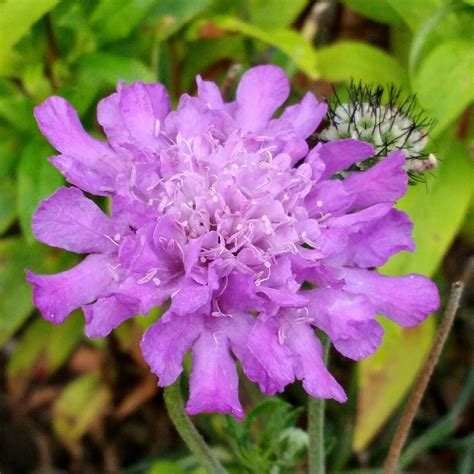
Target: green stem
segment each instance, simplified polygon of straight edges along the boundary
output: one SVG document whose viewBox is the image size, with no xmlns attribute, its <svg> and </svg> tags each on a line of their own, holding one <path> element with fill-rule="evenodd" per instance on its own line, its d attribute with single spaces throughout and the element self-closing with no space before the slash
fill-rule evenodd
<svg viewBox="0 0 474 474">
<path fill-rule="evenodd" d="M 183 440 L 202 466 L 210 474 L 226 474 L 226 471 L 205 442 L 203 438 L 195 427 L 185 411 L 184 403 L 182 398 L 180 386 L 180 378 L 172 385 L 164 388 L 164 397 L 168 413 L 176 429 Z"/>
<path fill-rule="evenodd" d="M 324 435 L 325 413 L 325 399 L 314 398 L 310 396 L 308 399 L 308 434 L 309 438 L 308 457 L 308 474 L 325 474 L 326 470 L 325 461 L 325 440 Z M 329 339 L 323 336 L 324 358 L 325 365 L 327 363 L 329 348 Z"/>
</svg>

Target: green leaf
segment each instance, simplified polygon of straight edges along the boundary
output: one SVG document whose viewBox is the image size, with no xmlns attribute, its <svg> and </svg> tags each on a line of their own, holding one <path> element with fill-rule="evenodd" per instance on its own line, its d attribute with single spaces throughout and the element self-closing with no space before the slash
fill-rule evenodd
<svg viewBox="0 0 474 474">
<path fill-rule="evenodd" d="M 46 75 L 43 62 L 38 61 L 36 62 L 29 62 L 22 71 L 22 80 L 24 88 L 28 91 L 28 93 L 34 97 L 37 102 L 41 101 L 53 93 L 52 87 L 50 82 Z M 31 114 L 31 109 L 28 110 Z"/>
<path fill-rule="evenodd" d="M 64 364 L 76 345 L 81 339 L 83 334 L 82 327 L 82 316 L 75 314 L 67 318 L 60 326 L 55 326 L 42 318 L 38 318 L 32 322 L 22 334 L 20 339 L 7 363 L 7 373 L 9 389 L 17 395 L 21 395 L 29 383 L 36 370 L 40 367 L 42 377 L 46 377 L 54 372 Z"/>
<path fill-rule="evenodd" d="M 417 31 L 418 27 L 434 14 L 436 10 L 442 6 L 444 0 L 386 0 L 386 1 L 398 15 L 413 31 Z"/>
<path fill-rule="evenodd" d="M 17 189 L 18 199 L 18 211 L 22 230 L 25 237 L 28 242 L 34 242 L 34 237 L 31 230 L 31 218 L 40 201 L 48 196 L 65 182 L 59 172 L 51 165 L 47 159 L 49 148 L 45 145 L 32 142 L 25 147 L 21 156 L 18 171 Z"/>
<path fill-rule="evenodd" d="M 437 121 L 433 134 L 437 135 L 459 116 L 462 112 L 474 99 L 474 49 L 470 41 L 458 40 L 452 40 L 443 43 L 431 52 L 421 64 L 418 73 L 413 81 L 413 90 L 417 93 L 419 101 Z"/>
<path fill-rule="evenodd" d="M 77 311 L 71 315 L 60 325 L 53 328 L 45 348 L 45 369 L 47 373 L 53 373 L 65 363 L 76 346 L 82 340 L 84 332 L 83 328 L 84 324 L 84 319 L 81 311 Z"/>
<path fill-rule="evenodd" d="M 380 49 L 363 43 L 351 42 L 339 42 L 332 45 L 322 48 L 317 51 L 317 59 L 318 65 L 322 78 L 331 82 L 348 81 L 352 79 L 356 80 L 360 80 L 367 83 L 376 83 L 384 85 L 392 83 L 399 85 L 403 85 L 407 83 L 406 73 L 396 60 Z"/>
<path fill-rule="evenodd" d="M 33 373 L 37 367 L 36 363 L 42 350 L 50 334 L 54 327 L 42 318 L 38 318 L 29 325 L 23 334 L 19 342 L 15 347 L 7 363 L 7 376 L 9 391 L 18 397 L 23 393 L 31 379 Z"/>
<path fill-rule="evenodd" d="M 250 18 L 252 23 L 260 27 L 268 29 L 279 28 L 283 28 L 293 23 L 297 18 L 307 4 L 307 0 L 294 0 L 290 1 L 286 0 L 248 0 L 248 7 Z"/>
<path fill-rule="evenodd" d="M 87 68 L 81 69 L 79 65 L 75 81 L 66 83 L 58 90 L 58 95 L 68 100 L 74 107 L 80 116 L 83 116 L 84 114 L 94 102 L 99 92 L 100 86 L 94 75 L 87 71 Z M 112 81 L 105 81 L 111 86 L 112 86 Z"/>
<path fill-rule="evenodd" d="M 472 179 L 474 171 L 472 163 L 462 143 L 457 142 L 447 137 L 440 151 L 441 162 L 434 179 L 430 180 L 427 188 L 420 185 L 410 187 L 408 194 L 400 202 L 399 207 L 408 213 L 415 225 L 413 233 L 417 248 L 414 254 L 403 252 L 392 258 L 381 271 L 386 274 L 399 275 L 414 272 L 431 277 L 438 267 L 460 228 L 466 215 L 473 190 Z M 434 334 L 434 321 L 432 317 L 415 329 L 403 329 L 385 320 L 383 322 L 386 331 L 383 344 L 377 353 L 358 364 L 358 375 L 359 383 L 358 404 L 353 446 L 356 451 L 364 449 L 394 411 L 406 394 L 417 375 L 430 349 Z"/>
<path fill-rule="evenodd" d="M 245 51 L 243 39 L 239 37 L 234 37 L 226 36 L 221 38 L 193 41 L 187 48 L 186 60 L 182 65 L 182 71 L 181 86 L 183 90 L 189 90 L 193 85 L 196 75 L 218 61 L 226 59 L 237 63 L 245 61 Z"/>
<path fill-rule="evenodd" d="M 7 230 L 10 226 L 15 220 L 16 216 L 16 193 L 15 186 L 12 180 L 3 178 L 0 182 L 0 235 Z"/>
<path fill-rule="evenodd" d="M 317 59 L 316 52 L 310 42 L 304 38 L 294 30 L 282 28 L 276 29 L 266 30 L 232 17 L 226 16 L 219 16 L 210 20 L 218 26 L 228 31 L 242 34 L 261 41 L 266 44 L 276 47 L 286 54 L 294 63 L 300 69 L 313 79 L 317 79 L 320 75 L 317 65 Z"/>
<path fill-rule="evenodd" d="M 211 5 L 214 2 L 211 0 L 162 0 L 151 10 L 148 20 L 156 32 L 157 41 L 163 41 L 171 36 Z"/>
<path fill-rule="evenodd" d="M 0 130 L 0 180 L 4 179 L 10 174 L 12 170 L 16 165 L 18 153 L 18 145 L 16 139 L 18 138 L 12 135 L 11 128 L 6 130 Z"/>
<path fill-rule="evenodd" d="M 153 464 L 151 468 L 148 470 L 148 474 L 186 474 L 186 470 L 177 462 L 166 460 L 160 460 Z"/>
<path fill-rule="evenodd" d="M 26 59 L 13 50 L 13 46 L 28 32 L 34 23 L 51 10 L 52 10 L 59 0 L 5 0 L 0 3 L 0 75 L 11 76 L 16 76 L 21 68 L 21 64 Z"/>
<path fill-rule="evenodd" d="M 359 362 L 357 367 L 358 387 L 357 409 L 352 447 L 354 451 L 360 452 L 369 444 L 401 402 L 412 384 L 423 364 L 430 349 L 434 337 L 435 327 L 434 319 L 431 317 L 422 324 L 412 329 L 404 329 L 385 319 L 378 321 L 383 325 L 385 333 L 382 345 L 375 354 L 366 359 Z"/>
<path fill-rule="evenodd" d="M 65 263 L 68 259 L 64 253 L 52 252 L 45 246 L 36 243 L 28 247 L 25 241 L 19 238 L 7 238 L 0 241 L 0 348 L 7 341 L 28 317 L 33 308 L 30 285 L 26 282 L 24 270 L 28 268 L 39 272 L 50 273 L 63 269 Z"/>
<path fill-rule="evenodd" d="M 97 36 L 102 43 L 110 42 L 125 38 L 140 24 L 147 15 L 152 7 L 156 2 L 156 0 L 100 0 L 90 19 L 90 21 Z"/>
<path fill-rule="evenodd" d="M 78 378 L 66 386 L 65 390 L 61 394 L 53 405 L 53 427 L 60 440 L 66 444 L 72 443 L 84 435 L 97 420 L 101 417 L 108 407 L 111 397 L 111 393 L 107 386 L 103 384 L 98 374 L 88 374 Z"/>
<path fill-rule="evenodd" d="M 36 128 L 32 113 L 33 103 L 31 99 L 27 98 L 13 82 L 3 79 L 0 82 L 0 119 L 2 119 L 15 129 L 21 132 L 30 132 L 37 129 Z"/>
<path fill-rule="evenodd" d="M 0 348 L 4 344 L 23 322 L 32 310 L 31 289 L 25 280 L 24 269 L 31 265 L 37 266 L 38 262 L 44 255 L 44 250 L 36 248 L 32 250 L 35 252 L 31 255 L 25 251 L 25 243 L 20 239 L 11 238 L 0 240 Z"/>
<path fill-rule="evenodd" d="M 7 364 L 7 372 L 8 376 L 18 375 L 24 370 L 29 370 L 34 361 L 45 346 L 51 332 L 56 327 L 42 318 L 37 318 L 32 321 L 21 335 L 21 337 L 15 346 Z"/>
<path fill-rule="evenodd" d="M 1 50 L 5 51 L 9 49 L 25 35 L 33 24 L 49 11 L 52 10 L 59 0 L 5 0 L 0 5 L 0 40 Z"/>
<path fill-rule="evenodd" d="M 89 77 L 93 77 L 95 82 L 102 81 L 108 85 L 115 87 L 120 80 L 131 82 L 135 81 L 152 82 L 156 81 L 155 74 L 144 64 L 136 59 L 105 52 L 98 52 L 83 56 L 79 63 L 80 74 Z"/>
<path fill-rule="evenodd" d="M 378 22 L 390 24 L 395 24 L 401 21 L 400 17 L 390 4 L 388 0 L 343 0 L 344 3 L 352 9 L 364 16 Z"/>
</svg>

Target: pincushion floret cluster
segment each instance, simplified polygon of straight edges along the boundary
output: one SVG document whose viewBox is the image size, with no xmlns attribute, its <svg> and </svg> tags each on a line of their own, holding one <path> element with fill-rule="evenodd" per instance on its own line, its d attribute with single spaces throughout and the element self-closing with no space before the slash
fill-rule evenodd
<svg viewBox="0 0 474 474">
<path fill-rule="evenodd" d="M 39 205 L 31 226 L 38 241 L 86 256 L 76 267 L 56 275 L 27 274 L 36 304 L 45 319 L 59 325 L 76 308 L 83 308 L 87 336 L 104 337 L 126 320 L 169 301 L 169 309 L 145 332 L 141 344 L 143 356 L 162 387 L 174 383 L 182 371 L 183 355 L 191 351 L 190 393 L 186 409 L 190 415 L 205 411 L 229 413 L 241 419 L 243 411 L 238 395 L 237 360 L 244 374 L 267 394 L 278 393 L 297 379 L 311 396 L 346 401 L 345 391 L 325 367 L 315 327 L 325 332 L 339 353 L 356 360 L 372 354 L 382 342 L 383 329 L 375 317 L 380 313 L 403 327 L 415 326 L 439 306 L 438 290 L 428 278 L 414 274 L 398 277 L 384 276 L 373 270 L 402 250 L 413 251 L 412 222 L 393 205 L 408 189 L 403 151 L 394 152 L 364 172 L 340 173 L 375 154 L 371 144 L 353 139 L 332 140 L 309 149 L 306 139 L 317 129 L 328 108 L 309 92 L 297 103 L 276 114 L 288 98 L 290 87 L 284 71 L 277 67 L 265 64 L 248 70 L 241 78 L 234 101 L 225 103 L 216 84 L 197 78 L 197 97 L 183 94 L 175 111 L 163 84 L 119 84 L 118 91 L 100 101 L 96 115 L 108 141 L 96 140 L 85 132 L 73 107 L 61 97 L 51 97 L 34 110 L 41 132 L 61 154 L 49 158 L 72 186 L 61 188 Z M 111 211 L 108 216 L 86 194 L 110 197 Z"/>
</svg>

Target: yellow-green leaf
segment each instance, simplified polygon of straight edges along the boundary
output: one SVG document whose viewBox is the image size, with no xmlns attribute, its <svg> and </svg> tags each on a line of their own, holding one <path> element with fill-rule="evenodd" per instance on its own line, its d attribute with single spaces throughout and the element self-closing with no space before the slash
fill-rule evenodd
<svg viewBox="0 0 474 474">
<path fill-rule="evenodd" d="M 274 28 L 281 28 L 292 24 L 307 4 L 307 0 L 249 0 L 248 5 L 249 13 L 252 23 L 259 26 L 267 29 Z"/>
<path fill-rule="evenodd" d="M 65 182 L 60 173 L 51 165 L 47 159 L 48 154 L 52 154 L 49 147 L 43 144 L 38 144 L 32 141 L 24 149 L 19 160 L 17 184 L 17 202 L 20 224 L 24 236 L 29 243 L 33 243 L 34 239 L 31 228 L 31 222 L 32 216 L 38 205 L 41 200 L 46 198 Z"/>
<path fill-rule="evenodd" d="M 93 77 L 95 81 L 103 81 L 107 84 L 115 87 L 120 80 L 131 82 L 135 81 L 152 82 L 156 81 L 155 74 L 143 63 L 135 58 L 131 58 L 121 55 L 103 52 L 96 52 L 83 56 L 79 62 L 81 73 Z"/>
<path fill-rule="evenodd" d="M 385 0 L 398 15 L 412 30 L 416 31 L 419 26 L 425 21 L 432 16 L 437 9 L 442 6 L 444 0 Z"/>
<path fill-rule="evenodd" d="M 32 322 L 21 335 L 7 363 L 7 377 L 9 389 L 18 396 L 22 394 L 30 382 L 33 376 L 39 368 L 42 377 L 46 377 L 53 373 L 67 361 L 74 348 L 83 336 L 83 318 L 78 311 L 69 317 L 60 326 L 55 326 L 49 322 L 39 317 Z"/>
<path fill-rule="evenodd" d="M 317 61 L 319 70 L 323 79 L 333 82 L 356 80 L 360 80 L 367 83 L 375 83 L 384 85 L 392 83 L 399 85 L 404 85 L 407 81 L 406 73 L 398 62 L 392 57 L 380 49 L 363 43 L 343 41 L 321 48 L 317 52 Z"/>
<path fill-rule="evenodd" d="M 369 18 L 378 22 L 392 24 L 400 23 L 400 18 L 396 12 L 387 0 L 344 0 L 342 2 L 359 13 Z"/>
<path fill-rule="evenodd" d="M 12 48 L 29 30 L 33 24 L 54 7 L 60 0 L 7 0 L 0 3 L 0 75 L 13 75 L 17 72 L 15 66 L 18 60 L 18 57 Z"/>
<path fill-rule="evenodd" d="M 417 93 L 420 102 L 437 121 L 435 130 L 436 134 L 442 131 L 474 100 L 474 49 L 471 42 L 459 39 L 445 42 L 432 51 L 425 60 L 421 63 L 419 71 L 413 82 L 413 88 Z"/>
<path fill-rule="evenodd" d="M 427 187 L 420 185 L 411 187 L 407 195 L 401 201 L 399 207 L 408 213 L 415 224 L 414 237 L 417 247 L 414 255 L 404 252 L 394 257 L 382 270 L 386 274 L 397 275 L 414 272 L 429 276 L 433 275 L 461 226 L 466 215 L 473 190 L 474 167 L 468 156 L 462 143 L 454 142 L 448 137 L 440 151 L 441 164 L 434 179 L 429 180 Z M 427 355 L 433 340 L 434 330 L 434 319 L 430 318 L 415 329 L 402 329 L 392 323 L 383 321 L 386 332 L 382 346 L 376 354 L 358 363 L 358 375 L 359 385 L 357 415 L 353 443 L 354 450 L 360 451 L 369 443 L 388 419 L 407 393 Z"/>
<path fill-rule="evenodd" d="M 55 6 L 60 0 L 6 0 L 0 4 L 0 43 L 2 51 L 10 48 L 24 36 L 32 25 Z"/>
<path fill-rule="evenodd" d="M 102 382 L 98 374 L 87 374 L 76 379 L 68 385 L 56 401 L 53 407 L 53 426 L 59 438 L 66 444 L 73 442 L 83 436 L 90 428 L 104 413 L 107 409 L 111 396 L 110 391 L 106 385 Z"/>
<path fill-rule="evenodd" d="M 220 27 L 228 31 L 242 34 L 256 39 L 279 49 L 289 57 L 293 61 L 295 65 L 313 79 L 317 79 L 319 76 L 316 53 L 311 43 L 295 31 L 287 28 L 276 28 L 269 30 L 261 28 L 249 23 L 244 22 L 236 18 L 227 16 L 220 16 L 212 19 L 211 21 Z"/>
<path fill-rule="evenodd" d="M 5 178 L 0 181 L 0 235 L 4 233 L 14 221 L 16 217 L 16 208 L 15 204 L 16 196 L 16 191 L 12 179 Z"/>
</svg>

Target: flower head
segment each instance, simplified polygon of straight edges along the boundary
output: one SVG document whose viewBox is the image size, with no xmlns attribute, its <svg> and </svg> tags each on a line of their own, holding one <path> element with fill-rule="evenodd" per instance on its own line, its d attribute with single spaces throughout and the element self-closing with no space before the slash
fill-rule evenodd
<svg viewBox="0 0 474 474">
<path fill-rule="evenodd" d="M 412 95 L 402 99 L 402 90 L 393 86 L 389 87 L 387 104 L 383 105 L 384 88 L 380 86 L 372 87 L 365 85 L 351 83 L 348 92 L 348 101 L 342 101 L 337 94 L 330 104 L 328 115 L 329 124 L 320 134 L 320 138 L 326 141 L 344 138 L 351 138 L 366 141 L 373 145 L 375 151 L 374 156 L 367 160 L 353 164 L 353 169 L 366 170 L 381 158 L 394 151 L 402 150 L 406 158 L 404 167 L 413 181 L 418 180 L 423 172 L 437 167 L 437 161 L 434 155 L 426 153 L 425 148 L 428 142 L 428 132 L 433 125 L 432 121 L 426 119 L 422 112 L 416 112 L 416 97 Z"/>
<path fill-rule="evenodd" d="M 34 301 L 46 319 L 60 324 L 74 309 L 83 307 L 87 336 L 102 337 L 127 319 L 170 301 L 169 310 L 145 332 L 141 345 L 145 359 L 163 387 L 173 383 L 182 371 L 183 356 L 190 350 L 193 358 L 187 412 L 218 411 L 242 417 L 235 358 L 239 361 L 246 376 L 268 394 L 279 392 L 298 378 L 311 396 L 346 400 L 344 391 L 323 364 L 321 344 L 313 327 L 323 330 L 341 353 L 356 360 L 373 353 L 381 342 L 383 330 L 374 316 L 381 313 L 406 328 L 417 324 L 438 307 L 438 293 L 432 282 L 422 276 L 388 277 L 371 270 L 401 250 L 414 250 L 410 219 L 392 206 L 408 187 L 402 151 L 393 153 L 365 172 L 351 172 L 344 180 L 332 177 L 375 154 L 371 144 L 351 139 L 334 140 L 309 149 L 306 141 L 325 116 L 327 107 L 308 92 L 300 103 L 288 107 L 276 118 L 272 118 L 289 96 L 289 82 L 281 68 L 260 65 L 244 73 L 233 102 L 225 103 L 216 85 L 197 77 L 198 97 L 182 96 L 175 112 L 162 84 L 119 85 L 117 92 L 99 102 L 97 118 L 109 141 L 95 140 L 84 131 L 74 110 L 63 98 L 52 97 L 34 110 L 41 131 L 61 154 L 50 159 L 74 187 L 63 188 L 41 203 L 33 218 L 33 230 L 39 241 L 87 256 L 77 267 L 57 275 L 27 275 L 34 288 Z M 111 197 L 111 217 L 106 214 L 82 192 Z M 305 290 L 304 282 L 311 283 L 313 289 Z"/>
</svg>

